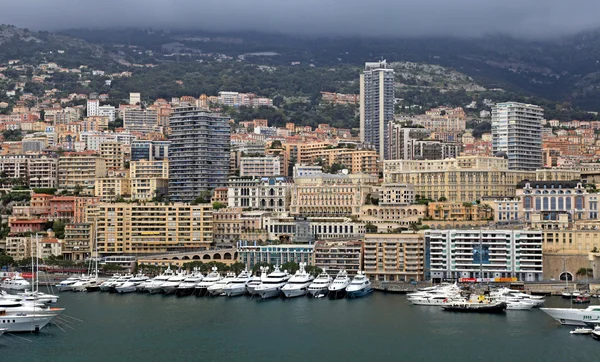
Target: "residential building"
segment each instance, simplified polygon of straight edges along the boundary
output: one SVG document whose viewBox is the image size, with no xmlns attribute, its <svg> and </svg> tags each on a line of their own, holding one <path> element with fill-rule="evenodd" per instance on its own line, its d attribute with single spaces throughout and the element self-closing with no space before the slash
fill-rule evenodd
<svg viewBox="0 0 600 362">
<path fill-rule="evenodd" d="M 241 241 L 238 244 L 238 260 L 246 265 L 247 269 L 252 269 L 256 264 L 263 263 L 268 263 L 274 265 L 281 265 L 290 262 L 300 263 L 302 262 L 310 265 L 314 265 L 313 258 L 315 245 L 306 244 L 282 245 L 271 245 L 259 246 L 251 242 Z"/>
<path fill-rule="evenodd" d="M 82 222 L 84 223 L 69 223 L 65 225 L 65 237 L 62 249 L 63 259 L 75 261 L 83 261 L 92 255 L 92 250 L 93 246 L 92 235 L 94 231 L 91 223 Z"/>
<path fill-rule="evenodd" d="M 98 112 L 97 116 L 102 117 L 106 117 L 109 123 L 110 122 L 114 122 L 116 117 L 115 118 L 116 110 L 114 106 L 107 105 L 103 105 L 105 106 L 99 106 L 98 108 Z M 88 116 L 89 118 L 89 113 Z"/>
<path fill-rule="evenodd" d="M 254 157 L 244 156 L 240 158 L 240 167 L 239 176 L 243 177 L 252 176 L 264 177 L 275 176 L 280 176 L 280 160 L 278 157 L 272 156 Z"/>
<path fill-rule="evenodd" d="M 488 205 L 464 202 L 463 203 L 457 202 L 430 202 L 428 205 L 428 215 L 431 220 L 440 221 L 490 221 L 493 219 L 494 213 L 493 209 Z"/>
<path fill-rule="evenodd" d="M 160 253 L 191 250 L 207 249 L 212 242 L 212 206 L 208 204 L 193 205 L 180 203 L 162 204 L 149 203 L 143 204 L 109 203 L 101 203 L 94 206 L 94 211 L 98 230 L 98 237 L 97 241 L 99 253 L 103 255 L 123 254 L 128 255 Z"/>
<path fill-rule="evenodd" d="M 85 152 L 80 153 L 66 153 L 58 158 L 58 187 L 64 189 L 72 190 L 79 189 L 81 194 L 94 195 L 94 187 L 96 178 L 106 177 L 106 166 L 104 158 L 95 153 Z"/>
<path fill-rule="evenodd" d="M 292 194 L 290 208 L 291 215 L 314 216 L 341 216 L 360 215 L 360 208 L 365 202 L 366 198 L 371 192 L 373 188 L 378 182 L 378 177 L 364 174 L 334 175 L 321 173 L 320 175 L 313 175 L 303 176 L 295 178 L 295 183 L 292 189 Z"/>
<path fill-rule="evenodd" d="M 257 241 L 261 242 L 268 240 L 268 235 L 263 222 L 264 216 L 269 214 L 264 211 L 245 211 L 241 208 L 229 208 L 229 207 L 213 211 L 213 240 L 217 243 L 235 242 L 240 240 L 251 241 Z"/>
<path fill-rule="evenodd" d="M 172 143 L 170 147 L 169 164 L 170 171 L 169 192 L 170 199 L 174 201 L 193 201 L 204 191 L 227 185 L 229 161 L 230 130 L 229 119 L 215 114 L 205 112 L 193 107 L 176 108 L 171 117 L 170 122 L 172 132 L 170 136 Z"/>
<path fill-rule="evenodd" d="M 381 160 L 387 159 L 387 126 L 388 122 L 394 119 L 394 99 L 395 95 L 394 78 L 394 70 L 388 66 L 385 60 L 378 62 L 366 62 L 364 70 L 360 77 L 360 138 L 362 142 L 374 146 L 378 152 Z"/>
<path fill-rule="evenodd" d="M 29 159 L 28 174 L 29 184 L 30 188 L 56 188 L 58 183 L 58 158 L 46 156 L 41 156 L 39 157 Z"/>
<path fill-rule="evenodd" d="M 495 196 L 514 197 L 516 193 L 516 186 L 518 182 L 536 177 L 534 171 L 508 170 L 508 160 L 497 157 L 461 156 L 454 159 L 438 160 L 393 160 L 384 162 L 384 182 L 389 183 L 410 184 L 414 186 L 416 194 L 423 198 L 437 200 L 443 197 L 449 202 L 473 202 L 487 196 Z"/>
<path fill-rule="evenodd" d="M 505 155 L 508 159 L 508 167 L 512 170 L 534 170 L 542 168 L 543 164 L 542 159 L 542 131 L 543 109 L 539 106 L 514 102 L 497 103 L 492 109 L 492 146 L 494 155 Z"/>
<path fill-rule="evenodd" d="M 123 126 L 127 131 L 134 132 L 138 132 L 144 134 L 160 131 L 161 128 L 158 124 L 158 114 L 156 110 L 148 109 L 136 109 L 128 108 L 123 111 Z"/>
<path fill-rule="evenodd" d="M 168 160 L 164 160 L 159 160 L 149 161 L 145 160 L 131 161 L 130 165 L 131 197 L 134 200 L 150 200 L 161 195 L 168 195 L 169 168 L 168 164 Z"/>
<path fill-rule="evenodd" d="M 415 203 L 416 196 L 415 191 L 413 185 L 401 184 L 382 184 L 379 188 L 379 198 L 378 205 L 385 206 L 401 206 L 410 205 Z"/>
<path fill-rule="evenodd" d="M 131 188 L 132 184 L 131 180 L 127 177 L 119 176 L 113 177 L 107 177 L 97 178 L 95 181 L 95 188 L 94 195 L 99 198 L 103 202 L 113 202 L 122 197 L 128 197 L 133 194 Z"/>
<path fill-rule="evenodd" d="M 291 177 L 278 176 L 276 177 L 233 177 L 229 178 L 227 188 L 227 203 L 229 207 L 234 207 L 249 208 L 279 212 L 287 212 L 290 204 L 293 181 Z"/>
<path fill-rule="evenodd" d="M 409 160 L 414 159 L 413 145 L 415 141 L 423 140 L 429 138 L 430 132 L 427 128 L 416 128 L 408 127 L 391 121 L 387 123 L 388 131 L 388 136 L 389 140 L 388 147 L 388 160 Z"/>
<path fill-rule="evenodd" d="M 91 117 L 100 116 L 99 111 L 100 103 L 99 105 L 99 100 L 92 99 L 88 99 L 87 102 L 86 113 L 87 111 L 87 117 Z"/>
<path fill-rule="evenodd" d="M 363 242 L 359 240 L 331 241 L 320 240 L 315 243 L 314 250 L 314 265 L 329 273 L 333 278 L 341 270 L 346 270 L 350 276 L 356 275 L 358 271 L 363 270 Z"/>
<path fill-rule="evenodd" d="M 169 147 L 172 141 L 162 140 L 135 140 L 131 142 L 131 161 L 146 160 L 163 160 L 169 158 Z"/>
<path fill-rule="evenodd" d="M 135 93 L 130 93 L 129 98 L 129 103 L 130 105 L 134 105 L 141 104 L 141 94 L 138 92 L 133 92 Z"/>
<path fill-rule="evenodd" d="M 104 158 L 107 171 L 108 170 L 119 170 L 124 169 L 125 165 L 125 154 L 123 144 L 113 141 L 111 142 L 105 142 L 100 144 L 100 155 Z"/>
<path fill-rule="evenodd" d="M 520 281 L 539 281 L 543 279 L 542 251 L 542 231 L 524 230 L 495 230 L 426 230 L 425 235 L 426 250 L 429 254 L 431 279 L 438 282 L 445 279 L 475 281 L 479 280 L 484 281 L 489 280 L 493 281 L 497 278 L 516 278 Z"/>
<path fill-rule="evenodd" d="M 393 282 L 400 281 L 404 282 L 425 280 L 425 266 L 426 264 L 424 239 L 422 234 L 403 233 L 401 234 L 366 234 L 364 237 L 364 249 L 363 253 L 364 265 L 364 270 L 367 276 L 373 281 L 388 282 Z"/>
<path fill-rule="evenodd" d="M 47 221 L 46 219 L 20 219 L 12 217 L 9 217 L 9 221 L 8 224 L 10 228 L 10 234 L 27 233 L 33 233 L 45 231 L 44 229 Z"/>
</svg>

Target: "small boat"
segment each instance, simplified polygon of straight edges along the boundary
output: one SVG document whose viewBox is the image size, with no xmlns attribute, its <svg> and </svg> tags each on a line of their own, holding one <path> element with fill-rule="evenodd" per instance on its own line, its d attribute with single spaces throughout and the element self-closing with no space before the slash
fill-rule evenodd
<svg viewBox="0 0 600 362">
<path fill-rule="evenodd" d="M 460 312 L 473 313 L 497 313 L 495 314 L 505 313 L 507 306 L 506 302 L 496 301 L 491 301 L 487 299 L 481 294 L 477 299 L 477 301 L 470 300 L 458 301 L 453 301 L 445 304 L 441 306 L 444 311 Z"/>
<path fill-rule="evenodd" d="M 507 301 L 506 304 L 506 309 L 509 310 L 530 310 L 536 305 L 527 302 L 521 301 Z"/>
<path fill-rule="evenodd" d="M 592 337 L 597 340 L 600 340 L 600 326 L 596 326 L 592 332 L 591 333 Z"/>
<path fill-rule="evenodd" d="M 590 299 L 589 297 L 581 296 L 577 296 L 573 301 L 573 303 L 582 304 L 590 303 Z"/>
<path fill-rule="evenodd" d="M 577 328 L 573 329 L 575 330 L 570 331 L 570 334 L 590 334 L 594 331 L 593 330 L 592 328 L 584 327 L 581 327 Z"/>
</svg>

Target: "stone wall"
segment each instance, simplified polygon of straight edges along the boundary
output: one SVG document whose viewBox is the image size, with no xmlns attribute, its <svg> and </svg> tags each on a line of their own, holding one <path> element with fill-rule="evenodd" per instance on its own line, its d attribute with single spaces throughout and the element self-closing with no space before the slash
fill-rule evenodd
<svg viewBox="0 0 600 362">
<path fill-rule="evenodd" d="M 587 255 L 565 254 L 557 254 L 543 253 L 543 272 L 544 280 L 549 280 L 554 279 L 558 281 L 561 273 L 566 270 L 573 275 L 574 280 L 583 281 L 587 279 L 585 276 L 577 276 L 576 273 L 581 267 L 591 268 L 592 266 Z M 598 276 L 594 274 L 596 278 Z"/>
</svg>

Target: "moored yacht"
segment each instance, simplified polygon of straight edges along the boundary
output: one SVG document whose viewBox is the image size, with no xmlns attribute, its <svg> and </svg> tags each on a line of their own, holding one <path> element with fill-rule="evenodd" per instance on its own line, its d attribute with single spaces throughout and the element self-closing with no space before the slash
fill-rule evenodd
<svg viewBox="0 0 600 362">
<path fill-rule="evenodd" d="M 83 292 L 88 290 L 88 287 L 92 289 L 96 286 L 98 285 L 98 279 L 96 278 L 83 276 L 71 286 L 71 290 L 75 292 Z"/>
<path fill-rule="evenodd" d="M 145 275 L 139 274 L 134 277 L 131 278 L 127 281 L 117 286 L 115 286 L 115 291 L 120 294 L 131 293 L 136 291 L 137 290 L 137 286 L 149 279 Z"/>
<path fill-rule="evenodd" d="M 600 305 L 593 305 L 595 306 L 590 306 L 584 309 L 566 308 L 541 308 L 541 310 L 553 318 L 561 324 L 566 325 L 584 326 L 591 323 L 600 323 Z"/>
<path fill-rule="evenodd" d="M 308 287 L 313 283 L 314 277 L 305 270 L 307 263 L 299 263 L 299 270 L 289 279 L 288 283 L 281 288 L 283 295 L 287 298 L 297 297 L 306 295 L 308 291 Z"/>
<path fill-rule="evenodd" d="M 201 273 L 197 268 L 194 268 L 193 272 L 189 275 L 181 282 L 177 288 L 176 294 L 179 296 L 185 296 L 193 294 L 195 289 L 196 285 L 202 281 L 204 276 Z"/>
<path fill-rule="evenodd" d="M 235 279 L 236 279 L 236 275 L 232 272 L 227 272 L 229 273 L 226 273 L 225 277 L 221 279 L 212 285 L 207 287 L 207 292 L 212 296 L 219 296 L 223 294 L 224 292 L 224 288 Z"/>
<path fill-rule="evenodd" d="M 81 276 L 72 276 L 62 281 L 58 284 L 56 286 L 59 292 L 70 291 L 72 291 L 73 287 L 74 284 L 80 280 Z"/>
<path fill-rule="evenodd" d="M 318 275 L 308 287 L 308 293 L 313 296 L 324 295 L 328 293 L 328 289 L 330 285 L 333 281 L 333 279 L 327 272 L 323 272 Z"/>
<path fill-rule="evenodd" d="M 153 278 L 151 282 L 146 284 L 144 291 L 146 291 L 150 293 L 151 294 L 156 294 L 161 292 L 162 291 L 161 287 L 167 280 L 173 276 L 173 271 L 172 271 L 169 266 L 163 273 Z"/>
<path fill-rule="evenodd" d="M 246 289 L 249 294 L 249 295 L 253 296 L 255 293 L 255 289 L 261 284 L 263 279 L 267 276 L 269 268 L 268 266 L 262 266 L 260 267 L 261 275 L 259 276 L 251 276 L 247 284 L 246 285 Z"/>
<path fill-rule="evenodd" d="M 291 277 L 287 270 L 281 271 L 279 266 L 275 266 L 274 271 L 270 273 L 263 279 L 261 284 L 254 289 L 254 293 L 258 295 L 263 299 L 265 299 L 279 296 L 281 292 L 281 288 L 286 284 Z"/>
<path fill-rule="evenodd" d="M 373 292 L 370 280 L 366 276 L 364 271 L 358 271 L 357 274 L 346 288 L 346 292 L 347 296 L 351 298 L 360 297 L 367 295 Z"/>
<path fill-rule="evenodd" d="M 162 284 L 161 288 L 162 292 L 168 295 L 176 292 L 179 285 L 186 279 L 187 275 L 185 272 L 181 272 L 176 275 L 169 278 L 166 282 Z"/>
<path fill-rule="evenodd" d="M 16 274 L 12 277 L 4 279 L 0 285 L 1 288 L 9 290 L 13 290 L 22 291 L 31 288 L 31 283 L 23 278 L 20 273 L 14 273 Z"/>
<path fill-rule="evenodd" d="M 116 288 L 121 286 L 126 283 L 132 278 L 135 277 L 131 274 L 127 274 L 120 277 L 114 282 L 109 286 L 109 292 L 112 293 L 117 293 Z"/>
<path fill-rule="evenodd" d="M 107 279 L 103 282 L 99 284 L 99 290 L 105 292 L 105 291 L 109 291 L 110 286 L 112 285 L 118 280 L 119 276 L 118 274 L 117 274 L 112 277 Z"/>
<path fill-rule="evenodd" d="M 55 295 L 48 294 L 37 291 L 27 291 L 19 293 L 15 296 L 16 295 L 10 295 L 3 291 L 1 297 L 8 298 L 14 298 L 16 297 L 22 300 L 35 302 L 47 304 L 53 303 L 57 303 L 59 297 Z"/>
<path fill-rule="evenodd" d="M 244 295 L 246 292 L 246 284 L 251 280 L 252 275 L 249 271 L 245 269 L 235 278 L 223 288 L 223 291 L 227 297 L 231 297 Z"/>
<path fill-rule="evenodd" d="M 347 274 L 346 270 L 340 270 L 333 281 L 328 288 L 329 293 L 328 294 L 330 298 L 336 299 L 345 296 L 346 291 L 346 287 L 350 284 L 350 279 Z"/>
<path fill-rule="evenodd" d="M 52 313 L 42 314 L 34 312 L 21 312 L 14 314 L 8 314 L 6 308 L 0 308 L 0 326 L 1 324 L 5 332 L 38 332 L 53 320 L 58 314 Z"/>
<path fill-rule="evenodd" d="M 218 271 L 217 267 L 213 267 L 211 273 L 210 273 L 205 277 L 204 277 L 202 281 L 196 285 L 195 290 L 195 294 L 199 296 L 203 296 L 207 294 L 207 288 L 211 286 L 217 282 L 222 279 L 222 277 Z"/>
</svg>

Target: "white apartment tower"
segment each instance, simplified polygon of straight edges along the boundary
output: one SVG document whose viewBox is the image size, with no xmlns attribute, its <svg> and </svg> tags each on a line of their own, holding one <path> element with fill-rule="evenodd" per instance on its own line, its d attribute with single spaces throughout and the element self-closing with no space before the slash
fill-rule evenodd
<svg viewBox="0 0 600 362">
<path fill-rule="evenodd" d="M 380 159 L 387 159 L 388 148 L 387 145 L 388 139 L 386 138 L 388 122 L 394 120 L 394 70 L 388 67 L 386 61 L 385 60 L 378 62 L 366 62 L 364 72 L 360 76 L 360 135 L 361 141 L 374 146 L 378 152 Z"/>
<path fill-rule="evenodd" d="M 514 102 L 497 103 L 492 109 L 492 143 L 494 155 L 505 155 L 508 159 L 508 163 L 509 169 L 518 170 L 535 170 L 543 167 L 542 156 L 542 131 L 543 109 L 536 105 L 526 104 Z"/>
<path fill-rule="evenodd" d="M 87 109 L 87 117 L 90 117 L 99 116 L 99 100 L 94 100 L 90 99 L 92 100 L 87 100 L 87 106 L 86 111 Z"/>
</svg>

